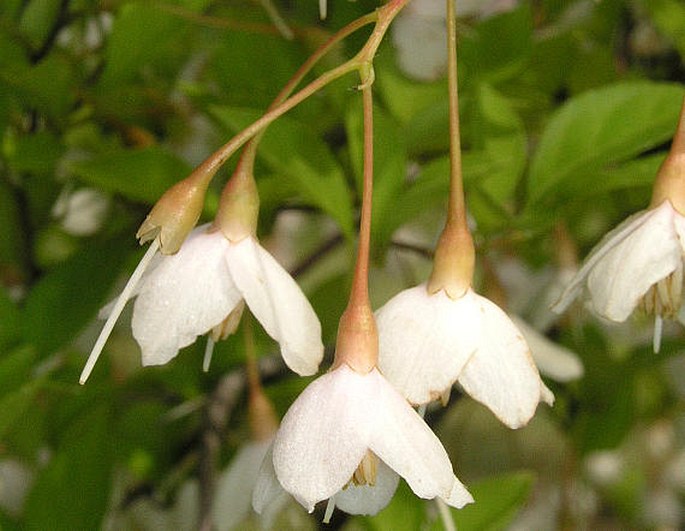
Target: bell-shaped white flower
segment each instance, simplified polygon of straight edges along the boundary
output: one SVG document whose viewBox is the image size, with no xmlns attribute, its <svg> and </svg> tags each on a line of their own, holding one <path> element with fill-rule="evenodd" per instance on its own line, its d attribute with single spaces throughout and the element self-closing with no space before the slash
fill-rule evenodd
<svg viewBox="0 0 685 531">
<path fill-rule="evenodd" d="M 461 507 L 473 501 L 469 493 L 454 475 L 449 459 L 441 443 L 422 419 L 375 367 L 363 375 L 344 363 L 310 384 L 286 413 L 275 439 L 272 456 L 268 456 L 262 468 L 253 499 L 255 510 L 260 511 L 268 504 L 279 484 L 311 513 L 317 502 L 333 497 L 336 505 L 349 512 L 367 514 L 373 514 L 383 508 L 391 499 L 397 484 L 393 471 L 403 477 L 419 497 L 431 499 L 439 497 L 453 507 Z"/>
<path fill-rule="evenodd" d="M 591 309 L 600 316 L 615 322 L 624 322 L 638 307 L 656 316 L 654 350 L 659 351 L 661 318 L 675 318 L 683 305 L 683 257 L 685 253 L 685 218 L 673 206 L 669 200 L 664 200 L 660 205 L 633 215 L 607 234 L 593 250 L 552 309 L 559 313 L 564 312 L 577 296 L 586 291 Z"/>
<path fill-rule="evenodd" d="M 452 385 L 457 381 L 468 394 L 491 409 L 500 420 L 511 428 L 517 428 L 526 424 L 534 414 L 539 402 L 544 401 L 551 405 L 554 397 L 541 380 L 527 344 L 520 331 L 507 315 L 497 305 L 468 288 L 461 296 L 453 298 L 442 289 L 433 294 L 429 293 L 425 283 L 398 294 L 376 312 L 379 334 L 379 368 L 392 384 L 413 404 L 423 404 L 449 394 Z"/>
<path fill-rule="evenodd" d="M 192 232 L 175 255 L 156 255 L 130 295 L 122 298 L 138 295 L 133 308 L 132 331 L 141 348 L 143 365 L 157 365 L 166 363 L 176 355 L 180 349 L 193 343 L 198 337 L 215 329 L 226 330 L 224 324 L 234 311 L 240 311 L 243 300 L 270 336 L 280 343 L 281 352 L 287 365 L 301 376 L 315 374 L 323 355 L 320 323 L 310 304 L 294 280 L 259 243 L 253 236 L 248 236 L 237 242 L 227 239 L 220 230 L 209 230 L 209 225 L 203 225 Z M 94 363 L 92 354 L 80 380 L 85 381 Z M 110 320 L 119 316 L 113 311 Z"/>
</svg>

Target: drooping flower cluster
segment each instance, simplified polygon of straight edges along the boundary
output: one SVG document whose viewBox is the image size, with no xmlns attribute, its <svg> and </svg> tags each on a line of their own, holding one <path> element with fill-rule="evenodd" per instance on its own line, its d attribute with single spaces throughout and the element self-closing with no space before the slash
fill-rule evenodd
<svg viewBox="0 0 685 531">
<path fill-rule="evenodd" d="M 540 377 L 523 333 L 499 306 L 472 290 L 476 251 L 467 225 L 460 163 L 453 160 L 448 220 L 435 253 L 433 274 L 426 283 L 399 293 L 374 315 L 369 305 L 368 288 L 372 175 L 373 71 L 369 66 L 376 50 L 366 49 L 368 58 L 360 60 L 364 117 L 364 187 L 361 212 L 359 248 L 350 301 L 340 321 L 333 369 L 310 384 L 289 409 L 276 432 L 275 416 L 265 432 L 253 433 L 253 439 L 221 478 L 217 499 L 236 501 L 236 519 L 245 513 L 247 485 L 254 479 L 253 508 L 262 514 L 286 491 L 310 512 L 323 500 L 328 500 L 327 519 L 334 507 L 356 514 L 375 514 L 389 503 L 402 476 L 417 496 L 460 508 L 474 500 L 455 475 L 450 459 L 438 438 L 412 406 L 448 398 L 452 386 L 458 383 L 465 392 L 488 407 L 507 426 L 518 429 L 529 422 L 541 401 L 552 404 L 555 399 Z M 206 362 L 214 342 L 236 331 L 246 306 L 278 345 L 287 366 L 300 375 L 315 375 L 323 356 L 321 326 L 309 302 L 291 277 L 259 243 L 256 234 L 259 200 L 253 175 L 254 146 L 246 149 L 237 169 L 224 190 L 215 222 L 194 228 L 203 205 L 205 189 L 218 164 L 206 161 L 193 175 L 166 192 L 137 232 L 141 242 L 153 242 L 111 312 L 80 379 L 86 381 L 125 303 L 135 297 L 132 321 L 133 336 L 141 346 L 143 365 L 165 364 L 204 333 L 211 335 Z M 450 126 L 458 132 L 458 107 L 456 99 L 456 58 L 450 49 Z M 383 32 L 406 2 L 397 1 L 378 15 L 376 30 Z M 250 396 L 272 414 L 253 377 Z M 454 5 L 448 2 L 448 32 L 452 43 L 455 38 Z M 244 470 L 253 471 L 261 460 L 260 474 L 245 481 Z M 460 152 L 458 137 L 451 137 L 452 154 Z M 241 497 L 230 494 L 243 486 Z M 326 2 L 319 3 L 324 17 Z"/>
</svg>

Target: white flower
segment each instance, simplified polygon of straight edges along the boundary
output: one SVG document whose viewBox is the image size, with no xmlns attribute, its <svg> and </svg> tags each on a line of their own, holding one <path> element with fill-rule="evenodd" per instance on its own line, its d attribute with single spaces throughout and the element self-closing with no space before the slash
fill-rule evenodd
<svg viewBox="0 0 685 531">
<path fill-rule="evenodd" d="M 89 236 L 98 231 L 102 224 L 109 208 L 109 198 L 97 190 L 86 188 L 75 190 L 64 189 L 53 206 L 52 215 L 59 219 L 64 230 L 69 234 L 76 236 Z"/>
<path fill-rule="evenodd" d="M 594 249 L 552 309 L 558 313 L 565 311 L 577 296 L 586 291 L 592 310 L 600 316 L 616 322 L 623 322 L 639 307 L 656 318 L 654 349 L 658 352 L 660 344 L 662 317 L 675 318 L 681 309 L 683 301 L 683 258 L 685 251 L 685 218 L 673 208 L 670 201 L 665 200 L 659 206 L 633 215 L 607 234 Z"/>
<path fill-rule="evenodd" d="M 379 335 L 379 368 L 389 381 L 413 404 L 424 404 L 448 394 L 452 385 L 458 381 L 465 391 L 475 399 L 490 408 L 501 421 L 512 428 L 523 426 L 531 419 L 541 399 L 551 405 L 554 397 L 541 380 L 523 335 L 505 313 L 496 305 L 469 288 L 461 297 L 452 300 L 443 289 L 430 296 L 424 283 L 398 294 L 376 312 Z"/>
<path fill-rule="evenodd" d="M 227 531 L 235 528 L 248 517 L 252 509 L 252 494 L 260 467 L 271 446 L 273 438 L 259 441 L 251 441 L 241 447 L 227 468 L 218 479 L 216 493 L 213 504 L 213 519 L 215 528 L 219 531 Z M 282 507 L 286 499 L 284 494 L 280 496 L 270 504 L 268 514 L 262 516 L 262 526 L 267 529 L 271 528 L 271 522 Z"/>
<path fill-rule="evenodd" d="M 430 499 L 437 497 L 458 508 L 473 501 L 469 493 L 454 475 L 449 459 L 441 443 L 422 419 L 380 373 L 376 367 L 366 374 L 358 373 L 343 363 L 339 367 L 314 381 L 293 404 L 283 419 L 274 443 L 272 457 L 268 456 L 261 470 L 253 500 L 254 510 L 261 511 L 281 486 L 311 513 L 317 502 L 333 497 L 336 504 L 348 512 L 372 514 L 380 510 L 390 501 L 397 484 L 392 470 L 404 478 L 418 497 Z M 349 491 L 355 487 L 351 483 L 366 485 L 365 490 Z M 366 496 L 373 491 L 373 498 Z"/>
<path fill-rule="evenodd" d="M 127 286 L 137 297 L 133 308 L 132 331 L 141 348 L 143 366 L 164 364 L 177 355 L 180 349 L 193 343 L 197 337 L 216 329 L 225 330 L 224 323 L 231 323 L 233 311 L 240 311 L 243 300 L 270 336 L 280 343 L 282 356 L 289 367 L 300 375 L 310 375 L 316 372 L 323 355 L 320 324 L 310 304 L 293 279 L 253 237 L 247 237 L 236 243 L 229 240 L 219 231 L 208 231 L 208 224 L 193 230 L 175 255 L 155 255 L 136 287 Z M 81 382 L 85 381 L 106 338 L 105 329 L 113 327 L 112 319 L 116 319 L 121 308 L 115 307 L 83 372 Z M 122 307 L 127 297 L 123 293 L 116 305 Z"/>
</svg>

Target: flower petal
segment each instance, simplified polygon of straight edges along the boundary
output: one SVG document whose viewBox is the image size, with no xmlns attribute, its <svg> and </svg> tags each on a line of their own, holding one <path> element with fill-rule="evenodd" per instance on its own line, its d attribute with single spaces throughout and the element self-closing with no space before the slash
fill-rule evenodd
<svg viewBox="0 0 685 531">
<path fill-rule="evenodd" d="M 438 398 L 451 387 L 477 347 L 481 330 L 480 316 L 475 310 L 474 292 L 469 289 L 460 299 L 452 300 L 443 290 L 430 296 L 424 284 L 412 288 L 402 291 L 376 312 L 379 335 L 379 368 L 382 373 L 408 401 L 414 404 L 424 404 Z"/>
<path fill-rule="evenodd" d="M 286 498 L 286 493 L 281 486 L 277 478 L 273 463 L 273 444 L 271 444 L 267 450 L 256 478 L 255 484 L 252 493 L 252 506 L 255 512 L 264 516 L 274 512 L 273 508 L 280 505 Z"/>
<path fill-rule="evenodd" d="M 375 369 L 365 376 L 374 392 L 374 401 L 365 407 L 369 408 L 373 404 L 374 408 L 367 410 L 374 416 L 369 447 L 378 457 L 405 479 L 416 495 L 428 499 L 440 497 L 453 506 L 459 508 L 473 501 L 472 497 L 454 475 L 448 455 L 439 440 L 420 416 L 380 373 Z"/>
<path fill-rule="evenodd" d="M 559 382 L 568 382 L 582 377 L 584 370 L 583 364 L 576 353 L 550 340 L 519 317 L 512 315 L 511 320 L 519 330 L 529 347 L 534 360 L 541 373 Z"/>
<path fill-rule="evenodd" d="M 285 362 L 292 370 L 301 375 L 313 375 L 317 370 L 323 356 L 323 345 L 321 339 L 321 326 L 313 309 L 295 281 L 276 261 L 273 257 L 252 238 L 246 238 L 236 244 L 232 244 L 227 255 L 227 263 L 234 281 L 252 312 L 270 336 L 280 343 L 281 352 Z"/>
<path fill-rule="evenodd" d="M 371 486 L 367 485 L 350 485 L 345 488 L 334 496 L 334 504 L 341 510 L 349 514 L 374 515 L 378 513 L 388 505 L 392 499 L 399 483 L 399 475 L 385 464 L 382 460 L 379 460 L 375 485 Z"/>
<path fill-rule="evenodd" d="M 218 480 L 216 493 L 213 504 L 212 510 L 215 529 L 219 531 L 227 531 L 235 527 L 248 517 L 251 511 L 253 490 L 256 484 L 258 473 L 267 452 L 271 446 L 271 440 L 256 442 L 250 442 L 244 445 L 237 453 L 226 470 L 221 475 Z"/>
<path fill-rule="evenodd" d="M 316 503 L 332 496 L 347 484 L 368 449 L 369 423 L 371 418 L 369 414 L 368 385 L 363 375 L 359 375 L 347 366 L 343 365 L 312 382 L 292 405 L 283 419 L 274 443 L 273 462 L 278 479 L 284 489 L 295 497 L 311 513 Z"/>
<path fill-rule="evenodd" d="M 560 314 L 564 312 L 581 292 L 586 281 L 595 266 L 613 249 L 631 234 L 649 220 L 652 210 L 647 211 L 641 211 L 631 216 L 625 220 L 615 228 L 606 234 L 594 248 L 585 260 L 580 270 L 578 271 L 552 308 L 553 311 Z"/>
<path fill-rule="evenodd" d="M 651 210 L 645 215 L 643 223 L 636 227 L 617 244 L 604 253 L 603 257 L 597 261 L 588 277 L 588 285 L 593 309 L 600 315 L 616 322 L 622 322 L 629 316 L 650 287 L 673 272 L 682 260 L 682 248 L 675 229 L 673 220 L 675 213 L 669 202 L 665 201 L 661 206 Z"/>
<path fill-rule="evenodd" d="M 496 305 L 484 297 L 476 295 L 484 323 L 481 344 L 460 375 L 458 380 L 464 390 L 476 400 L 487 406 L 503 423 L 512 428 L 517 428 L 526 424 L 534 414 L 538 403 L 543 397 L 546 401 L 553 400 L 551 393 L 544 386 L 530 354 L 529 348 L 521 333 L 505 313 Z"/>
<path fill-rule="evenodd" d="M 141 346 L 143 365 L 156 365 L 166 363 L 177 354 L 179 349 L 193 343 L 198 336 L 205 333 L 225 319 L 242 298 L 232 282 L 224 256 L 230 244 L 219 232 L 208 233 L 201 227 L 190 235 L 176 255 L 164 256 L 157 266 L 143 278 L 139 294 L 134 306 L 132 322 L 133 335 Z"/>
</svg>

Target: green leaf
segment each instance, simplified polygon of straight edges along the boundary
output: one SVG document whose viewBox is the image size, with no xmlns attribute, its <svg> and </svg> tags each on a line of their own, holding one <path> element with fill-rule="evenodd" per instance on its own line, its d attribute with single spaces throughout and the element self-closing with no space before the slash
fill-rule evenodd
<svg viewBox="0 0 685 531">
<path fill-rule="evenodd" d="M 112 459 L 112 436 L 110 428 L 110 415 L 108 407 L 101 405 L 86 412 L 64 431 L 62 442 L 45 469 L 41 471 L 26 501 L 25 514 L 26 530 L 39 530 L 70 531 L 78 529 L 99 529 L 107 507 L 111 485 Z"/>
<path fill-rule="evenodd" d="M 184 26 L 184 22 L 182 18 L 165 11 L 153 3 L 141 2 L 128 2 L 123 5 L 118 13 L 108 42 L 105 61 L 106 65 L 100 80 L 101 87 L 111 88 L 130 81 L 138 75 L 144 65 L 152 63 L 168 50 L 170 45 L 180 40 Z"/>
<path fill-rule="evenodd" d="M 72 69 L 69 63 L 62 58 L 51 55 L 34 66 L 16 66 L 5 69 L 0 69 L 0 83 L 6 85 L 19 99 L 26 107 L 34 108 L 55 120 L 62 120 L 66 114 L 70 111 L 75 99 L 74 82 Z"/>
<path fill-rule="evenodd" d="M 583 186 L 584 178 L 569 184 L 568 193 L 573 195 L 576 199 L 586 196 L 593 196 L 614 191 L 639 187 L 651 187 L 654 181 L 657 172 L 666 157 L 665 152 L 641 157 L 624 163 L 618 166 L 607 169 L 599 173 L 596 177 L 596 185 L 592 187 Z"/>
<path fill-rule="evenodd" d="M 288 41 L 279 36 L 242 32 L 235 32 L 215 53 L 212 63 L 212 74 L 216 77 L 220 87 L 222 96 L 229 105 L 240 107 L 267 107 L 277 94 L 281 87 L 285 85 L 304 59 L 300 59 L 296 45 L 293 41 Z M 260 76 L 255 76 L 253 72 L 259 72 Z"/>
<path fill-rule="evenodd" d="M 518 73 L 526 64 L 532 54 L 532 33 L 533 25 L 531 11 L 526 2 L 521 7 L 499 15 L 487 18 L 478 25 L 473 32 L 465 32 L 460 43 L 459 51 L 461 63 L 469 77 L 476 77 L 481 80 L 495 83 L 509 78 Z"/>
<path fill-rule="evenodd" d="M 24 253 L 24 229 L 15 190 L 3 182 L 0 182 L 0 227 L 2 227 L 2 238 L 0 238 L 0 273 L 10 284 L 12 279 L 22 281 L 26 272 L 24 265 L 25 258 Z"/>
<path fill-rule="evenodd" d="M 26 341 L 34 345 L 43 357 L 54 351 L 73 339 L 76 335 L 95 314 L 110 294 L 110 290 L 128 254 L 122 242 L 108 241 L 101 244 L 89 246 L 49 272 L 34 286 L 27 298 L 24 310 L 24 333 Z"/>
<path fill-rule="evenodd" d="M 191 169 L 185 162 L 158 147 L 152 147 L 144 149 L 120 151 L 97 156 L 89 160 L 72 162 L 69 166 L 70 171 L 83 181 L 107 191 L 120 194 L 129 199 L 147 203 L 155 203 L 167 189 L 190 173 Z"/>
<path fill-rule="evenodd" d="M 35 362 L 36 352 L 31 346 L 25 345 L 4 354 L 0 359 L 0 396 L 8 392 L 16 389 L 29 380 Z"/>
<path fill-rule="evenodd" d="M 681 0 L 641 0 L 640 3 L 643 8 L 647 10 L 657 28 L 671 41 L 680 54 L 681 58 L 685 58 L 685 7 Z"/>
<path fill-rule="evenodd" d="M 34 405 L 33 403 L 38 391 L 38 386 L 34 381 L 25 385 L 19 389 L 3 395 L 0 399 L 0 439 L 5 439 L 9 432 L 20 419 L 22 419 L 29 409 Z"/>
<path fill-rule="evenodd" d="M 348 187 L 342 170 L 326 144 L 305 125 L 287 117 L 282 117 L 269 127 L 259 146 L 258 155 L 280 178 L 292 180 L 305 202 L 318 208 L 330 215 L 339 225 L 342 231 L 350 238 L 354 234 L 353 211 Z M 257 120 L 262 114 L 254 110 L 213 106 L 211 112 L 228 131 L 237 132 Z"/>
<path fill-rule="evenodd" d="M 431 83 L 421 83 L 413 82 L 402 74 L 396 65 L 392 49 L 388 46 L 381 48 L 381 52 L 374 63 L 380 72 L 382 69 L 383 75 L 377 76 L 376 83 L 386 105 L 394 117 L 403 124 L 407 124 L 411 119 L 439 102 L 445 102 L 447 86 L 445 79 Z M 412 128 L 408 128 L 410 132 Z"/>
<path fill-rule="evenodd" d="M 11 153 L 8 153 L 9 165 L 16 172 L 21 173 L 25 172 L 38 173 L 54 173 L 57 162 L 63 153 L 64 149 L 57 137 L 49 132 L 44 131 L 29 135 L 18 137 L 11 147 Z"/>
<path fill-rule="evenodd" d="M 0 288 L 0 352 L 19 340 L 21 336 L 21 330 L 20 326 L 21 318 L 21 314 L 19 309 L 16 305 L 9 297 L 4 288 Z M 1 384 L 0 389 L 2 389 Z"/>
<path fill-rule="evenodd" d="M 611 165 L 627 160 L 669 139 L 675 128 L 683 92 L 682 86 L 644 82 L 631 82 L 618 84 L 587 92 L 572 99 L 553 115 L 543 132 L 531 165 L 528 185 L 529 199 L 532 204 L 554 192 L 556 198 L 561 198 L 566 190 L 567 182 L 574 181 L 574 185 L 594 186 L 597 174 Z"/>
<path fill-rule="evenodd" d="M 61 2 L 52 0 L 31 0 L 22 13 L 20 24 L 21 29 L 33 46 L 37 49 L 41 47 L 52 31 L 52 28 L 56 25 L 58 16 L 61 8 Z"/>
<path fill-rule="evenodd" d="M 494 531 L 506 529 L 521 508 L 527 501 L 534 483 L 534 476 L 528 472 L 518 472 L 484 480 L 467 487 L 474 498 L 475 503 L 468 505 L 461 510 L 451 509 L 457 528 L 461 531 Z"/>
</svg>

